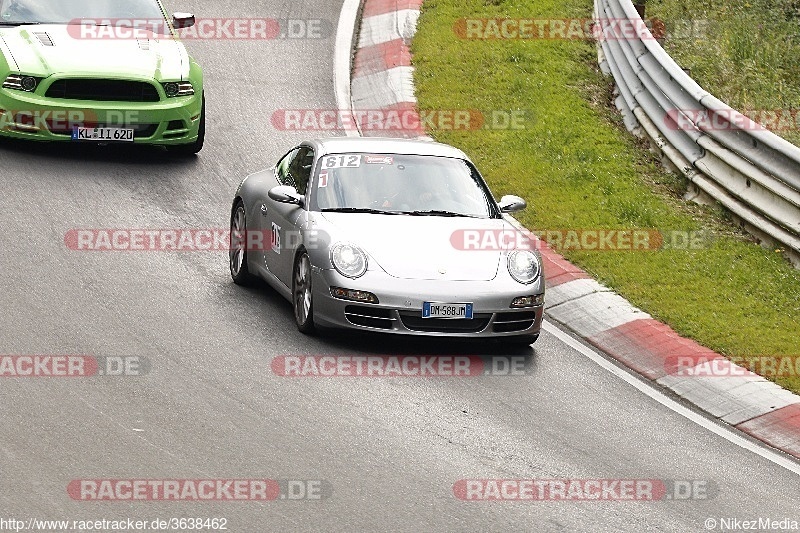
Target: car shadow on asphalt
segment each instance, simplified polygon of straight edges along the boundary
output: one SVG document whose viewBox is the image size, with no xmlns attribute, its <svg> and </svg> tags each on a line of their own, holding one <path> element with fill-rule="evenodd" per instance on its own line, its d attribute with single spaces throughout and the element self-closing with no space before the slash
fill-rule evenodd
<svg viewBox="0 0 800 533">
<path fill-rule="evenodd" d="M 485 340 L 474 338 L 450 338 L 431 336 L 410 336 L 375 333 L 364 331 L 351 331 L 325 330 L 319 333 L 325 341 L 339 348 L 357 349 L 375 354 L 396 355 L 406 354 L 411 355 L 428 355 L 433 354 L 456 355 L 533 355 L 534 349 L 529 345 L 519 345 L 504 343 L 499 340 Z"/>
<path fill-rule="evenodd" d="M 317 333 L 318 338 L 335 348 L 336 352 L 342 351 L 351 355 L 367 356 L 372 357 L 377 356 L 387 360 L 394 357 L 426 357 L 433 359 L 444 357 L 448 359 L 457 357 L 470 360 L 469 369 L 479 369 L 481 375 L 508 376 L 521 376 L 536 374 L 538 360 L 536 351 L 532 345 L 524 345 L 504 343 L 498 340 L 395 335 L 357 331 L 334 331 L 326 330 Z"/>
<path fill-rule="evenodd" d="M 50 142 L 30 141 L 17 139 L 3 138 L 0 142 L 0 159 L 5 159 L 5 154 L 18 156 L 22 155 L 35 157 L 39 160 L 43 159 L 77 161 L 109 162 L 143 166 L 158 165 L 190 166 L 197 161 L 197 156 L 183 156 L 174 154 L 159 146 L 137 145 L 131 145 L 118 143 L 102 145 L 93 143 Z"/>
</svg>

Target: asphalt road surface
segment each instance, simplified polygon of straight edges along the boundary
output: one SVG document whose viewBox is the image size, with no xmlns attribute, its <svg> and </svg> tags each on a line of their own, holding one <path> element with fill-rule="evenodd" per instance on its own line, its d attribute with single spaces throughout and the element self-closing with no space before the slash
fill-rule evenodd
<svg viewBox="0 0 800 533">
<path fill-rule="evenodd" d="M 525 375 L 464 378 L 285 378 L 270 372 L 274 356 L 305 354 L 488 354 L 494 347 L 337 336 L 312 339 L 295 331 L 290 305 L 266 286 L 246 290 L 231 283 L 225 252 L 92 252 L 69 250 L 63 237 L 74 228 L 227 228 L 232 193 L 243 176 L 271 164 L 305 134 L 275 130 L 269 119 L 277 108 L 335 108 L 332 74 L 333 34 L 321 39 L 187 42 L 188 48 L 205 69 L 208 116 L 206 147 L 197 159 L 177 160 L 153 149 L 77 146 L 47 146 L 0 141 L 0 317 L 0 354 L 82 354 L 100 357 L 141 357 L 150 363 L 148 375 L 65 379 L 0 378 L 0 519 L 134 520 L 180 517 L 226 517 L 228 531 L 705 531 L 707 519 L 800 519 L 797 465 L 760 445 L 736 438 L 713 422 L 698 423 L 649 394 L 620 377 L 549 326 L 532 350 L 516 352 L 529 358 Z M 72 479 L 242 479 L 319 480 L 326 489 L 323 499 L 294 501 L 79 501 L 66 492 Z M 651 501 L 462 501 L 454 496 L 453 484 L 462 479 L 521 479 L 695 479 L 711 489 L 706 499 Z M 201 17 L 267 17 L 323 20 L 336 27 L 341 0 L 243 2 L 198 0 L 192 4 L 167 1 L 170 10 L 191 10 Z"/>
</svg>

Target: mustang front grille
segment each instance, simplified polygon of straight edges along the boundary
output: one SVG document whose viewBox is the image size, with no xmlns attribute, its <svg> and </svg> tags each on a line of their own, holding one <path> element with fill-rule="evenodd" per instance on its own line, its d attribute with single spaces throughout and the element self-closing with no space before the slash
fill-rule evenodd
<svg viewBox="0 0 800 533">
<path fill-rule="evenodd" d="M 160 98 L 156 88 L 153 84 L 145 82 L 124 80 L 88 79 L 69 78 L 55 81 L 47 90 L 46 94 L 48 98 L 99 101 L 142 102 L 159 102 Z"/>
</svg>

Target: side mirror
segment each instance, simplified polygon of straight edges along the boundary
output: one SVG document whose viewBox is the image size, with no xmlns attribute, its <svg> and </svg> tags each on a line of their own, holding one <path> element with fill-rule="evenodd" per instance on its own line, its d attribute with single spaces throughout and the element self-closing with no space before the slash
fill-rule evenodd
<svg viewBox="0 0 800 533">
<path fill-rule="evenodd" d="M 519 196 L 513 195 L 504 195 L 500 200 L 499 205 L 501 212 L 506 213 L 510 213 L 520 211 L 526 208 L 527 204 L 525 200 Z"/>
<path fill-rule="evenodd" d="M 194 26 L 196 22 L 195 16 L 190 13 L 179 13 L 173 13 L 173 25 L 176 29 L 187 28 Z"/>
<path fill-rule="evenodd" d="M 277 202 L 290 204 L 294 204 L 302 207 L 305 199 L 298 193 L 294 187 L 288 186 L 276 186 L 269 190 L 268 194 L 269 198 Z"/>
</svg>

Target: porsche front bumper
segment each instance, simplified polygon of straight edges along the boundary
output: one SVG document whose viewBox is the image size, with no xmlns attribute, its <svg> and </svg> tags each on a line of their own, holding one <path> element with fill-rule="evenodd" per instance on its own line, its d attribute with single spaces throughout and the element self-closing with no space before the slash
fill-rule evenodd
<svg viewBox="0 0 800 533">
<path fill-rule="evenodd" d="M 511 303 L 516 297 L 544 295 L 544 286 L 541 278 L 529 285 L 522 285 L 509 278 L 485 281 L 413 280 L 395 278 L 381 271 L 369 271 L 362 277 L 355 279 L 344 277 L 334 270 L 314 269 L 312 284 L 315 323 L 322 327 L 391 333 L 407 335 L 482 338 L 534 337 L 540 332 L 544 305 L 524 308 L 511 308 Z M 436 302 L 473 303 L 473 319 L 421 318 L 424 301 Z M 365 303 L 338 298 L 331 295 L 331 286 L 370 292 L 378 298 L 379 303 Z"/>
</svg>

